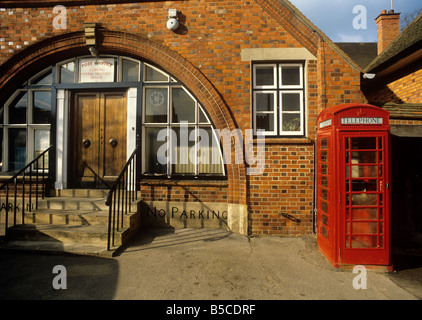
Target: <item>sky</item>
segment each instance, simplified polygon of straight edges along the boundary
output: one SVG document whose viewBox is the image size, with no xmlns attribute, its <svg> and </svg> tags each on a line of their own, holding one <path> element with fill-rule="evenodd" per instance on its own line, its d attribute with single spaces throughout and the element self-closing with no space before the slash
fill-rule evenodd
<svg viewBox="0 0 422 320">
<path fill-rule="evenodd" d="M 376 42 L 377 38 L 376 24 L 375 20 L 382 10 L 391 10 L 391 0 L 290 0 L 290 2 L 308 18 L 312 23 L 329 37 L 334 42 Z M 396 13 L 406 14 L 422 8 L 422 0 L 393 0 L 393 8 Z"/>
</svg>

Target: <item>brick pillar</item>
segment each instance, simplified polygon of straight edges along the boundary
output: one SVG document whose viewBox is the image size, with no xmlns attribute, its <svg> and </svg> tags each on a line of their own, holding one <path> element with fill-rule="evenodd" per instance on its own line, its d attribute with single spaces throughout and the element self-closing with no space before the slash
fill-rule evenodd
<svg viewBox="0 0 422 320">
<path fill-rule="evenodd" d="M 399 35 L 399 23 L 400 13 L 395 13 L 394 10 L 387 11 L 383 9 L 380 14 L 376 19 L 377 27 L 378 55 Z"/>
</svg>

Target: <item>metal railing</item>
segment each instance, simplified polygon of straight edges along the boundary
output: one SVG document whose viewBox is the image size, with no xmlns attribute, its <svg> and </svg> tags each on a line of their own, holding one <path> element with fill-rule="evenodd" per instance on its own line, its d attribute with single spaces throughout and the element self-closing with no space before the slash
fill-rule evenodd
<svg viewBox="0 0 422 320">
<path fill-rule="evenodd" d="M 133 201 L 137 200 L 136 179 L 136 164 L 138 149 L 140 147 L 136 147 L 132 154 L 125 165 L 120 174 L 114 183 L 106 197 L 105 203 L 109 208 L 108 233 L 107 250 L 111 250 L 111 246 L 115 246 L 115 233 L 125 227 L 124 223 L 125 221 L 124 216 L 131 212 L 131 206 Z"/>
<path fill-rule="evenodd" d="M 46 167 L 46 156 L 52 148 L 52 146 L 50 146 L 22 169 L 0 186 L 0 193 L 4 189 L 6 194 L 5 207 L 5 230 L 6 234 L 9 226 L 9 213 L 10 209 L 9 204 L 9 194 L 10 188 L 13 188 L 13 199 L 14 203 L 13 208 L 13 226 L 17 225 L 17 207 L 18 209 L 17 201 L 19 185 L 19 179 L 21 182 L 22 200 L 21 212 L 22 216 L 21 220 L 22 224 L 25 224 L 25 207 L 28 205 L 28 212 L 33 210 L 32 199 L 35 194 L 35 210 L 38 210 L 38 200 L 40 193 L 43 200 L 49 191 L 49 171 Z M 25 195 L 28 191 L 28 204 L 25 204 Z M 24 190 L 27 186 L 30 190 Z"/>
</svg>

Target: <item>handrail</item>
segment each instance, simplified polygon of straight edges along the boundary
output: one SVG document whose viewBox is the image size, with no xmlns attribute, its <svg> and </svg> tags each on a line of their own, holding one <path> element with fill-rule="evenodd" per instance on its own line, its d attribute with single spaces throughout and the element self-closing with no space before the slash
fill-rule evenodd
<svg viewBox="0 0 422 320">
<path fill-rule="evenodd" d="M 111 247 L 115 245 L 114 239 L 115 237 L 115 233 L 124 227 L 124 216 L 131 212 L 131 205 L 134 200 L 137 200 L 136 181 L 136 160 L 139 147 L 136 147 L 132 154 L 129 158 L 118 177 L 110 189 L 110 190 L 106 197 L 105 203 L 109 208 L 108 233 L 107 250 L 111 251 Z"/>
<path fill-rule="evenodd" d="M 0 187 L 0 191 L 6 188 L 6 201 L 5 205 L 6 209 L 5 216 L 5 232 L 7 233 L 8 226 L 9 206 L 9 185 L 13 182 L 14 192 L 14 213 L 13 226 L 16 226 L 17 204 L 18 178 L 22 174 L 22 222 L 23 225 L 25 221 L 25 182 L 26 174 L 29 173 L 29 206 L 28 210 L 32 212 L 32 181 L 33 171 L 35 171 L 35 182 L 36 186 L 35 191 L 35 200 L 36 202 L 35 209 L 38 209 L 38 203 L 39 183 L 41 182 L 42 191 L 41 195 L 43 200 L 49 190 L 49 186 L 45 187 L 45 174 L 46 170 L 45 165 L 45 157 L 47 153 L 51 150 L 53 146 L 51 146 L 45 150 L 33 160 L 20 170 L 4 183 Z M 40 169 L 39 161 L 42 157 L 42 166 Z M 39 179 L 40 174 L 39 171 L 41 169 L 42 180 Z M 29 169 L 29 172 L 26 171 Z"/>
</svg>

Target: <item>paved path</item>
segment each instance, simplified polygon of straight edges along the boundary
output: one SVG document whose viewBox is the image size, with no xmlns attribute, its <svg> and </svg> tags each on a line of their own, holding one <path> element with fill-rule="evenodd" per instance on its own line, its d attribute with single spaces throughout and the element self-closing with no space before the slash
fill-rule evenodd
<svg viewBox="0 0 422 320">
<path fill-rule="evenodd" d="M 138 237 L 117 257 L 109 259 L 81 256 L 0 250 L 0 299 L 87 299 L 186 300 L 288 300 L 330 299 L 339 300 L 347 299 L 362 300 L 413 300 L 422 298 L 422 293 L 419 276 L 421 272 L 402 277 L 396 273 L 390 274 L 367 270 L 367 289 L 356 290 L 353 286 L 353 280 L 358 275 L 349 270 L 340 270 L 333 268 L 319 252 L 314 238 L 249 238 L 221 230 L 205 229 L 178 229 L 176 230 L 155 230 Z M 53 274 L 53 269 L 57 264 L 66 267 L 66 290 L 55 290 L 52 284 L 62 273 Z"/>
</svg>

